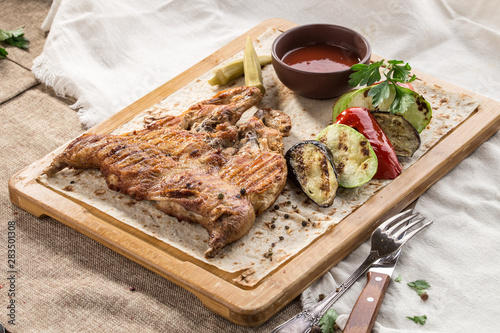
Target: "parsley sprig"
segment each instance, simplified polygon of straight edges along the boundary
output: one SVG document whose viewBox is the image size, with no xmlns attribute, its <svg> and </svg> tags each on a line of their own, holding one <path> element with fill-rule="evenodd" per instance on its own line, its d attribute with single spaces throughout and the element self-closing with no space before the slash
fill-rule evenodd
<svg viewBox="0 0 500 333">
<path fill-rule="evenodd" d="M 333 333 L 335 329 L 335 323 L 338 318 L 338 315 L 336 311 L 332 308 L 330 308 L 320 320 L 319 325 L 321 328 L 322 333 Z"/>
<path fill-rule="evenodd" d="M 415 316 L 411 317 L 409 316 L 405 317 L 413 321 L 418 324 L 423 325 L 426 323 L 427 317 L 426 315 L 421 315 L 423 316 Z"/>
<path fill-rule="evenodd" d="M 424 280 L 415 280 L 417 281 L 409 282 L 408 285 L 409 287 L 415 290 L 418 294 L 419 295 L 426 292 L 426 289 L 430 288 L 430 287 L 429 283 Z"/>
<path fill-rule="evenodd" d="M 371 88 L 368 93 L 368 96 L 372 97 L 372 103 L 374 107 L 378 106 L 385 100 L 389 98 L 392 86 L 395 92 L 395 97 L 388 110 L 393 114 L 404 113 L 414 99 L 413 92 L 407 88 L 399 86 L 398 83 L 408 83 L 413 82 L 416 78 L 415 74 L 411 76 L 411 68 L 409 64 L 399 60 L 382 60 L 369 64 L 355 64 L 350 68 L 355 72 L 350 75 L 349 85 L 353 87 L 366 85 L 369 86 L 381 80 L 383 73 L 385 80 Z"/>
<path fill-rule="evenodd" d="M 14 30 L 4 30 L 0 29 L 0 42 L 17 47 L 23 49 L 27 49 L 28 47 L 29 40 L 24 37 L 24 27 Z M 0 47 L 0 58 L 5 58 L 8 53 L 4 48 Z"/>
</svg>

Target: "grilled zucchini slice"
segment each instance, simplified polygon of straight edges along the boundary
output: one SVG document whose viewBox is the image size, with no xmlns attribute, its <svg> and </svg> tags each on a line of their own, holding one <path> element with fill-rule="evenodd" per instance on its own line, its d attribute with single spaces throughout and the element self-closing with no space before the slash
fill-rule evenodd
<svg viewBox="0 0 500 333">
<path fill-rule="evenodd" d="M 357 91 L 347 93 L 347 96 L 341 96 L 338 100 L 342 102 L 333 106 L 333 122 L 335 122 L 338 115 L 345 109 L 351 107 L 362 107 L 370 109 L 372 111 L 388 111 L 395 97 L 395 90 L 391 85 L 390 90 L 390 96 L 377 107 L 374 107 L 372 103 L 372 97 L 368 96 L 369 91 L 373 86 L 369 86 L 356 90 Z M 400 88 L 406 90 L 408 94 L 412 96 L 412 101 L 406 111 L 401 114 L 407 121 L 415 127 L 419 134 L 429 123 L 432 117 L 432 110 L 430 105 L 423 96 L 408 88 L 402 87 Z"/>
<path fill-rule="evenodd" d="M 339 186 L 350 188 L 359 186 L 371 180 L 377 171 L 378 165 L 378 161 L 374 151 L 366 137 L 354 129 L 346 125 L 340 124 L 332 124 L 321 131 L 315 139 L 324 144 L 331 150 L 333 156 L 333 160 L 338 176 Z"/>
</svg>

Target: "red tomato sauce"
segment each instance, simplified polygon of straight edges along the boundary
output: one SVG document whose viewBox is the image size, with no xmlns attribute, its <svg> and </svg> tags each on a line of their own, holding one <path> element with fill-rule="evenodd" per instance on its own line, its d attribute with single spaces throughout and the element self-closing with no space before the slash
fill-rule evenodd
<svg viewBox="0 0 500 333">
<path fill-rule="evenodd" d="M 294 49 L 285 54 L 282 60 L 284 62 L 290 66 L 297 69 L 312 72 L 330 72 L 349 69 L 353 65 L 359 63 L 360 59 L 357 54 L 347 49 L 337 45 L 329 44 L 312 44 Z"/>
</svg>

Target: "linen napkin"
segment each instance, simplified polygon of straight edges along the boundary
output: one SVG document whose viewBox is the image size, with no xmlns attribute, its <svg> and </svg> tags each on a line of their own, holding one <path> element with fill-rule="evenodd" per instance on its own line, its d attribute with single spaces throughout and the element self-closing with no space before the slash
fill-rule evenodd
<svg viewBox="0 0 500 333">
<path fill-rule="evenodd" d="M 50 32 L 44 51 L 34 64 L 33 71 L 41 81 L 54 88 L 58 94 L 74 96 L 77 100 L 74 106 L 84 126 L 91 127 L 202 59 L 256 24 L 269 17 L 281 17 L 297 23 L 330 23 L 348 26 L 363 33 L 369 40 L 374 52 L 391 59 L 403 59 L 422 71 L 492 98 L 500 99 L 500 70 L 495 57 L 500 51 L 499 9 L 494 2 L 437 0 L 399 2 L 391 0 L 373 2 L 357 1 L 307 2 L 292 0 L 283 7 L 268 1 L 249 2 L 240 0 L 229 3 L 224 1 L 109 1 L 84 0 L 76 1 L 56 0 L 44 25 Z M 499 247 L 500 225 L 498 219 L 500 215 L 500 137 L 498 133 L 423 195 L 415 208 L 435 223 L 406 245 L 396 268 L 395 275 L 401 274 L 402 282 L 392 281 L 375 325 L 374 332 L 495 332 L 498 305 L 500 301 L 498 282 L 500 271 Z M 304 292 L 300 298 L 305 308 L 316 302 L 320 294 L 327 294 L 350 275 L 368 254 L 369 244 L 365 243 Z M 362 278 L 333 306 L 340 315 L 337 322 L 342 328 L 366 280 Z M 422 278 L 431 284 L 428 301 L 423 301 L 406 283 Z M 429 320 L 421 327 L 405 317 L 426 314 Z"/>
<path fill-rule="evenodd" d="M 231 28 L 232 22 L 224 23 L 222 14 L 214 3 L 203 1 L 166 1 L 154 0 L 136 1 L 132 0 L 110 1 L 81 0 L 76 1 L 55 0 L 42 28 L 50 31 L 43 52 L 34 62 L 32 71 L 37 79 L 49 86 L 59 95 L 76 97 L 76 103 L 70 107 L 78 110 L 79 119 L 85 127 L 90 128 L 120 110 L 201 60 L 241 34 L 241 30 Z M 209 38 L 198 38 L 207 35 L 207 25 Z M 188 13 L 187 17 L 178 13 Z"/>
<path fill-rule="evenodd" d="M 411 240 L 404 246 L 379 314 L 373 332 L 497 332 L 498 286 L 500 270 L 500 260 L 498 254 L 500 250 L 500 174 L 498 170 L 499 160 L 500 134 L 497 133 L 427 191 L 418 201 L 415 210 L 435 222 Z M 366 242 L 303 293 L 301 299 L 305 308 L 317 302 L 319 294 L 326 294 L 332 291 L 346 279 L 362 262 L 369 253 L 370 245 Z M 366 282 L 364 275 L 332 306 L 339 315 L 337 322 L 343 329 L 350 312 Z M 430 284 L 428 300 L 424 301 L 407 284 L 417 280 L 425 280 Z M 422 327 L 406 317 L 427 315 L 427 323 Z M 393 281 L 400 274 L 401 282 Z"/>
<path fill-rule="evenodd" d="M 415 209 L 434 222 L 431 226 L 407 243 L 403 250 L 374 328 L 373 332 L 497 332 L 496 315 L 499 298 L 493 285 L 497 283 L 500 266 L 498 237 L 500 233 L 500 191 L 499 172 L 500 132 L 494 136 L 422 195 Z M 486 12 L 499 13 L 498 9 L 486 3 L 438 1 L 404 4 L 391 2 L 390 26 L 397 27 L 391 31 L 385 24 L 367 23 L 364 28 L 371 41 L 385 35 L 388 45 L 382 54 L 393 59 L 404 59 L 420 70 L 498 100 L 500 96 L 497 90 L 500 86 L 495 78 L 500 74 L 499 66 L 494 62 L 492 55 L 500 51 L 500 25 Z M 366 242 L 304 292 L 301 297 L 304 308 L 308 308 L 318 301 L 319 294 L 328 294 L 344 281 L 362 262 L 369 253 L 370 243 Z M 366 282 L 364 275 L 333 306 L 339 315 L 336 323 L 343 329 L 349 314 Z M 408 283 L 420 279 L 426 280 L 431 286 L 428 292 L 430 296 L 427 301 L 422 301 Z M 424 326 L 415 323 L 406 317 L 426 315 L 428 319 Z M 393 281 L 401 273 L 401 282 Z M 383 15 L 374 22 L 383 20 Z M 394 19 L 398 16 L 405 21 Z"/>
</svg>

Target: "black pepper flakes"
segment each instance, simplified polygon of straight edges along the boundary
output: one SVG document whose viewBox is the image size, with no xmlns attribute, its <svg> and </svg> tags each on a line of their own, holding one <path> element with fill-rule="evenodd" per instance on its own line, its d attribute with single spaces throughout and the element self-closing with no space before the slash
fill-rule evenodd
<svg viewBox="0 0 500 333">
<path fill-rule="evenodd" d="M 218 199 L 221 200 L 224 198 L 224 194 L 223 193 L 219 193 L 218 195 Z"/>
<path fill-rule="evenodd" d="M 284 217 L 286 219 L 290 218 L 289 217 L 289 214 L 284 214 L 283 218 Z"/>
<path fill-rule="evenodd" d="M 265 254 L 264 252 L 264 257 L 266 258 L 270 258 L 268 259 L 272 260 L 273 250 L 274 249 L 270 248 L 269 249 Z"/>
<path fill-rule="evenodd" d="M 305 227 L 309 224 L 305 221 L 302 221 L 302 226 Z"/>
<path fill-rule="evenodd" d="M 280 241 L 283 241 L 284 239 L 283 235 L 282 237 L 281 235 L 279 238 Z"/>
<path fill-rule="evenodd" d="M 288 224 L 286 227 L 285 225 L 285 229 L 288 230 L 289 228 Z"/>
<path fill-rule="evenodd" d="M 274 205 L 274 209 L 277 210 L 280 208 L 279 205 Z"/>
<path fill-rule="evenodd" d="M 322 301 L 326 296 L 323 294 L 319 294 L 318 299 L 318 301 Z"/>
<path fill-rule="evenodd" d="M 247 194 L 246 193 L 246 189 L 245 188 L 241 188 L 240 190 L 240 194 L 243 195 Z"/>
<path fill-rule="evenodd" d="M 71 182 L 70 180 L 70 184 L 74 184 L 75 182 L 73 179 Z"/>
<path fill-rule="evenodd" d="M 276 226 L 273 222 L 270 227 L 272 228 L 270 229 L 275 229 L 276 227 Z"/>
</svg>

